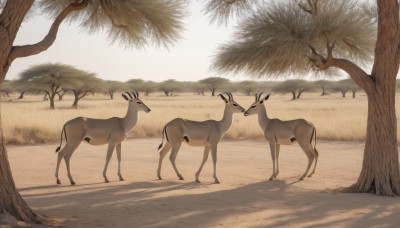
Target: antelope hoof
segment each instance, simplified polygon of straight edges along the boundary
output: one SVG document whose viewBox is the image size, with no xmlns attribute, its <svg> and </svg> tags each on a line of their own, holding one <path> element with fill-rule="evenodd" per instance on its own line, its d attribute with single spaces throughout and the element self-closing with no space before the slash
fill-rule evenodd
<svg viewBox="0 0 400 228">
<path fill-rule="evenodd" d="M 196 181 L 194 182 L 201 183 L 199 180 L 200 179 L 196 179 Z"/>
<path fill-rule="evenodd" d="M 71 185 L 75 185 L 76 184 L 75 181 L 72 180 L 70 181 Z"/>
<path fill-rule="evenodd" d="M 183 180 L 185 179 L 181 176 L 179 176 L 179 180 Z"/>
<path fill-rule="evenodd" d="M 303 178 L 305 177 L 303 177 L 299 178 L 300 181 L 305 179 Z"/>
<path fill-rule="evenodd" d="M 109 183 L 109 182 L 108 178 L 105 178 L 105 182 L 108 183 Z"/>
<path fill-rule="evenodd" d="M 56 182 L 58 185 L 62 183 L 61 182 L 57 177 L 57 181 Z"/>
<path fill-rule="evenodd" d="M 215 184 L 220 184 L 219 180 L 217 179 L 215 179 Z"/>
<path fill-rule="evenodd" d="M 119 180 L 122 181 L 124 181 L 124 178 L 121 176 L 119 176 Z"/>
<path fill-rule="evenodd" d="M 272 175 L 269 179 L 269 181 L 275 180 L 274 179 L 274 177 Z"/>
<path fill-rule="evenodd" d="M 162 180 L 161 176 L 159 174 L 157 175 L 159 180 Z"/>
</svg>

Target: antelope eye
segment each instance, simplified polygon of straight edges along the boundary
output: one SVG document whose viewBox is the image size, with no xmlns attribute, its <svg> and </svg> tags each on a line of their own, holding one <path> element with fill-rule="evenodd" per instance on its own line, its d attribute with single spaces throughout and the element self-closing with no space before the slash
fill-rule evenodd
<svg viewBox="0 0 400 228">
<path fill-rule="evenodd" d="M 252 106 L 251 107 L 251 108 L 255 108 L 257 106 L 254 105 Z"/>
<path fill-rule="evenodd" d="M 238 106 L 238 105 L 234 103 L 233 106 Z"/>
<path fill-rule="evenodd" d="M 142 102 L 137 102 L 137 104 L 142 104 Z"/>
</svg>

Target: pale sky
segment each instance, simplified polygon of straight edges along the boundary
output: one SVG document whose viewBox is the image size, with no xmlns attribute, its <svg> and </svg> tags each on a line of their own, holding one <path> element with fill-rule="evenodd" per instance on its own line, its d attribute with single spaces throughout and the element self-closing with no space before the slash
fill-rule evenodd
<svg viewBox="0 0 400 228">
<path fill-rule="evenodd" d="M 184 20 L 186 30 L 181 33 L 182 39 L 168 49 L 162 48 L 155 48 L 150 46 L 140 50 L 133 48 L 128 50 L 117 44 L 110 46 L 104 33 L 90 34 L 83 32 L 74 24 L 70 25 L 65 22 L 61 25 L 56 41 L 48 50 L 37 55 L 15 59 L 5 79 L 15 79 L 19 73 L 33 65 L 47 63 L 59 63 L 68 64 L 90 72 L 97 73 L 98 77 L 107 80 L 114 80 L 125 81 L 138 78 L 146 80 L 161 81 L 172 79 L 183 81 L 197 81 L 203 78 L 219 76 L 228 78 L 232 80 L 246 80 L 251 78 L 243 76 L 222 75 L 212 71 L 209 67 L 218 45 L 229 40 L 234 27 L 233 22 L 227 27 L 210 24 L 207 18 L 201 11 L 202 7 L 196 0 L 190 4 L 189 14 Z M 23 23 L 16 39 L 15 45 L 31 44 L 40 41 L 48 31 L 51 23 L 41 16 L 37 16 Z"/>
</svg>

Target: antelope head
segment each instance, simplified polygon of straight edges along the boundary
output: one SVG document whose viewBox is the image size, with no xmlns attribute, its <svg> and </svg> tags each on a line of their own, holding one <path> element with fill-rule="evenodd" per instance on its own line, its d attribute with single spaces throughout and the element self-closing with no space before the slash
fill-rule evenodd
<svg viewBox="0 0 400 228">
<path fill-rule="evenodd" d="M 151 111 L 151 109 L 146 106 L 139 98 L 139 93 L 135 90 L 131 91 L 133 92 L 126 92 L 122 94 L 123 98 L 129 102 L 129 106 L 133 108 L 138 111 L 144 111 L 147 113 Z"/>
<path fill-rule="evenodd" d="M 261 97 L 262 93 L 258 94 L 255 94 L 255 101 L 248 109 L 244 114 L 244 116 L 248 116 L 250 115 L 257 114 L 260 107 L 261 106 L 262 106 L 264 101 L 269 99 L 270 94 L 266 95 L 265 97 L 261 99 Z"/>
<path fill-rule="evenodd" d="M 219 94 L 219 95 L 224 101 L 228 107 L 229 108 L 232 110 L 232 113 L 238 113 L 245 112 L 245 109 L 233 100 L 233 97 L 231 93 L 229 92 L 225 92 L 224 94 L 226 94 L 228 98 L 228 99 L 222 94 Z"/>
</svg>

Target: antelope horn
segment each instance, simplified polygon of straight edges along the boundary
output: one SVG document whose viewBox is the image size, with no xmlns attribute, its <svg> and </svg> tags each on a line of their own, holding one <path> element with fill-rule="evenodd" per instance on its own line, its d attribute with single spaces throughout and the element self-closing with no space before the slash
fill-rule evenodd
<svg viewBox="0 0 400 228">
<path fill-rule="evenodd" d="M 229 92 L 224 92 L 228 95 L 229 101 L 232 101 L 233 99 L 233 97 L 231 93 Z"/>
<path fill-rule="evenodd" d="M 261 94 L 262 96 L 263 92 L 261 92 L 258 97 L 257 101 L 259 101 L 261 97 Z"/>
<path fill-rule="evenodd" d="M 129 96 L 132 100 L 133 98 L 129 92 L 125 92 L 128 96 L 129 94 Z"/>
</svg>

